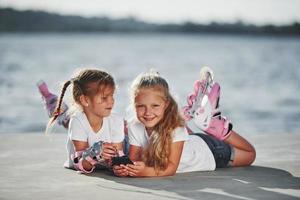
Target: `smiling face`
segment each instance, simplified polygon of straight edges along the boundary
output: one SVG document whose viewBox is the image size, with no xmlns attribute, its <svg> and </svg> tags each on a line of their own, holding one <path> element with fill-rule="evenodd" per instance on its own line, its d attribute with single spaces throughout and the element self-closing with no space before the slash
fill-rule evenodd
<svg viewBox="0 0 300 200">
<path fill-rule="evenodd" d="M 151 88 L 144 88 L 139 90 L 135 98 L 135 104 L 136 114 L 139 121 L 144 124 L 148 133 L 150 133 L 157 124 L 163 119 L 164 115 L 164 113 L 168 105 L 168 103 L 165 98 L 163 92 L 159 90 Z"/>
</svg>

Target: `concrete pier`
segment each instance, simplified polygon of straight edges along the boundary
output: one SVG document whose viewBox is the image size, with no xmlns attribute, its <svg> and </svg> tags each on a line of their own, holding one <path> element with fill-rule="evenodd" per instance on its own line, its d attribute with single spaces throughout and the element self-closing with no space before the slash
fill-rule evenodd
<svg viewBox="0 0 300 200">
<path fill-rule="evenodd" d="M 67 136 L 63 134 L 55 134 L 47 136 L 41 133 L 25 133 L 21 134 L 0 134 L 0 199 L 20 199 L 24 200 L 41 199 L 65 199 L 138 200 L 158 199 L 163 200 L 180 199 L 208 199 L 215 200 L 240 199 L 244 200 L 263 199 L 300 199 L 300 134 L 267 134 L 246 136 L 255 147 L 257 151 L 257 157 L 253 166 L 249 167 L 218 169 L 213 172 L 198 172 L 179 174 L 173 177 L 153 178 L 121 178 L 113 176 L 111 172 L 104 170 L 99 170 L 89 175 L 78 174 L 76 171 L 63 168 L 62 166 L 66 158 L 65 141 Z"/>
</svg>

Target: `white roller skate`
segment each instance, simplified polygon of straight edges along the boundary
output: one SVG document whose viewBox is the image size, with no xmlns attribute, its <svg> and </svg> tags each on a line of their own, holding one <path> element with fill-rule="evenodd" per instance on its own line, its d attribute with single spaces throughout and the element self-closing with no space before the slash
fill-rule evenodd
<svg viewBox="0 0 300 200">
<path fill-rule="evenodd" d="M 219 110 L 220 88 L 219 84 L 213 80 L 213 73 L 211 69 L 207 67 L 203 67 L 200 72 L 200 79 L 195 82 L 194 87 L 194 93 L 188 96 L 187 101 L 188 105 L 183 108 L 184 116 L 186 120 L 186 124 L 188 128 L 191 132 L 196 133 L 202 131 L 208 134 L 213 136 L 218 139 L 222 140 L 226 139 L 229 135 L 232 125 L 229 120 L 222 116 Z"/>
</svg>

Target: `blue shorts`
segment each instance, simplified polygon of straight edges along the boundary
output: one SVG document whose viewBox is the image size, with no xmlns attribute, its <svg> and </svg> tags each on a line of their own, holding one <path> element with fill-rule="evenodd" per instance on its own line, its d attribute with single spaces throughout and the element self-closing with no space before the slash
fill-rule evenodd
<svg viewBox="0 0 300 200">
<path fill-rule="evenodd" d="M 231 166 L 233 161 L 234 155 L 234 150 L 232 146 L 210 136 L 202 133 L 196 133 L 192 135 L 196 135 L 202 138 L 206 143 L 210 149 L 213 154 L 216 163 L 216 167 L 218 168 L 222 168 L 226 167 Z"/>
</svg>

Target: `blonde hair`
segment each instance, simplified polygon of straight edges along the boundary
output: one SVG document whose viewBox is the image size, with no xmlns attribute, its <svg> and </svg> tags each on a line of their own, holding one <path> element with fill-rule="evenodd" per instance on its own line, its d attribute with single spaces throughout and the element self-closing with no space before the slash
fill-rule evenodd
<svg viewBox="0 0 300 200">
<path fill-rule="evenodd" d="M 94 96 L 104 89 L 109 86 L 115 88 L 115 83 L 113 77 L 109 74 L 107 72 L 96 69 L 82 69 L 78 74 L 78 75 L 71 79 L 65 82 L 62 88 L 61 93 L 54 112 L 52 117 L 49 122 L 48 125 L 49 126 L 56 120 L 61 113 L 61 107 L 66 90 L 70 84 L 73 84 L 73 89 L 72 93 L 73 99 L 77 104 L 80 104 L 80 96 L 83 95 L 90 97 Z"/>
<path fill-rule="evenodd" d="M 139 75 L 133 82 L 131 89 L 132 89 L 132 97 L 133 103 L 135 98 L 138 94 L 141 89 L 153 89 L 162 92 L 164 98 L 168 104 L 167 108 L 165 109 L 163 118 L 158 123 L 154 128 L 152 133 L 150 137 L 149 145 L 144 149 L 143 154 L 143 160 L 147 166 L 154 167 L 156 171 L 163 170 L 167 168 L 168 160 L 173 137 L 172 134 L 176 128 L 184 126 L 184 119 L 182 118 L 178 109 L 178 105 L 170 93 L 168 84 L 166 80 L 157 73 L 150 72 L 143 74 Z"/>
</svg>

